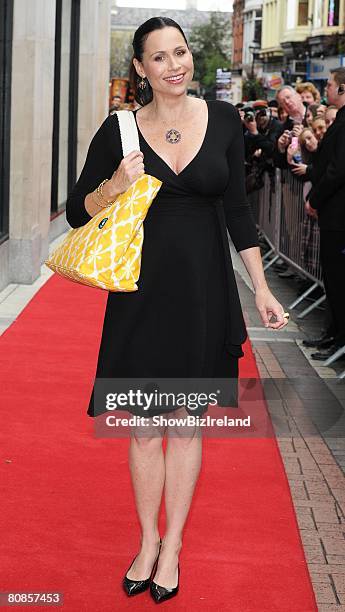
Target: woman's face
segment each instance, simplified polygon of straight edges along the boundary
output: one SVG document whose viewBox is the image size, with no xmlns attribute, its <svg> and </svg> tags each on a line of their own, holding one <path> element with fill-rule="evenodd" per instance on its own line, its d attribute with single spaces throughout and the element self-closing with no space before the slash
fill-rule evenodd
<svg viewBox="0 0 345 612">
<path fill-rule="evenodd" d="M 279 107 L 278 110 L 278 116 L 280 121 L 283 122 L 287 119 L 288 115 L 288 113 L 281 107 Z"/>
<path fill-rule="evenodd" d="M 165 95 L 173 95 L 177 96 L 185 93 L 193 77 L 194 70 L 193 59 L 192 55 L 181 33 L 177 28 L 168 26 L 150 33 L 145 42 L 142 63 L 135 59 L 133 60 L 136 70 L 140 76 L 146 76 L 152 88 L 153 92 Z"/>
<path fill-rule="evenodd" d="M 325 113 L 325 121 L 327 129 L 330 127 L 336 118 L 337 110 L 336 108 L 328 109 Z"/>
<path fill-rule="evenodd" d="M 312 112 L 308 109 L 306 114 L 306 118 L 307 124 L 310 128 L 314 119 Z"/>
<path fill-rule="evenodd" d="M 303 134 L 303 138 L 302 143 L 309 152 L 315 152 L 318 146 L 318 142 L 314 134 L 310 129 Z"/>
<path fill-rule="evenodd" d="M 317 116 L 323 117 L 325 112 L 327 108 L 325 105 L 321 105 L 321 103 L 318 107 L 316 112 Z"/>
<path fill-rule="evenodd" d="M 310 91 L 306 90 L 300 93 L 300 94 L 302 101 L 307 103 L 310 104 L 314 104 L 315 102 L 314 96 L 313 95 Z"/>
<path fill-rule="evenodd" d="M 321 141 L 327 129 L 326 126 L 324 119 L 319 118 L 314 121 L 312 126 L 313 130 L 314 133 L 318 141 Z"/>
</svg>

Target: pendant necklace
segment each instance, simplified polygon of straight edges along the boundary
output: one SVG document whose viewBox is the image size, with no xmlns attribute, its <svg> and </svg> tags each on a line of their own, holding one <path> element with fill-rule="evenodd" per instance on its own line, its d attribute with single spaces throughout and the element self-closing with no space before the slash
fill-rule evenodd
<svg viewBox="0 0 345 612">
<path fill-rule="evenodd" d="M 182 137 L 182 133 L 177 129 L 175 128 L 171 128 L 166 132 L 165 137 L 166 141 L 170 143 L 171 144 L 176 144 L 181 141 Z M 163 123 L 168 123 L 165 121 L 163 121 Z M 186 117 L 183 118 L 186 120 Z M 181 119 L 177 120 L 180 121 L 180 120 Z"/>
<path fill-rule="evenodd" d="M 178 143 L 181 139 L 181 133 L 176 129 L 172 128 L 166 132 L 166 141 L 172 144 Z"/>
<path fill-rule="evenodd" d="M 178 129 L 174 128 L 170 128 L 166 133 L 165 135 L 166 141 L 170 143 L 171 144 L 175 144 L 181 141 L 182 135 L 180 131 Z"/>
</svg>

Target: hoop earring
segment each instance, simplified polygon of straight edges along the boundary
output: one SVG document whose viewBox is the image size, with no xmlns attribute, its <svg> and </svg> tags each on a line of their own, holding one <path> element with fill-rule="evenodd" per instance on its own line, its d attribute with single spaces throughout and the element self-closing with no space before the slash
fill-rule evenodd
<svg viewBox="0 0 345 612">
<path fill-rule="evenodd" d="M 147 87 L 146 76 L 145 79 L 142 77 L 140 82 L 139 83 L 139 88 L 142 90 L 146 88 Z"/>
</svg>

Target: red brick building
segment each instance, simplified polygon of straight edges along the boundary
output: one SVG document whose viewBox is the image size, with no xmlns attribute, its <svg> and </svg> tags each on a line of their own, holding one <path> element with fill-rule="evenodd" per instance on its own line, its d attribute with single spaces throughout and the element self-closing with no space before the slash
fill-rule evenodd
<svg viewBox="0 0 345 612">
<path fill-rule="evenodd" d="M 232 53 L 232 68 L 240 68 L 242 64 L 243 37 L 243 18 L 244 0 L 234 0 L 233 5 L 232 32 L 233 36 Z"/>
</svg>

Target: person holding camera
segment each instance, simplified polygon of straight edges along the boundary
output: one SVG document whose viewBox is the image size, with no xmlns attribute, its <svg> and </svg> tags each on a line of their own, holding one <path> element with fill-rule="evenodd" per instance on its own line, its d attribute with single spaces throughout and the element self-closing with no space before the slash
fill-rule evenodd
<svg viewBox="0 0 345 612">
<path fill-rule="evenodd" d="M 245 139 L 246 155 L 253 155 L 256 151 L 261 150 L 262 154 L 268 159 L 272 158 L 273 153 L 278 135 L 281 130 L 280 122 L 272 116 L 270 109 L 266 107 L 267 108 L 260 108 L 255 113 L 255 110 L 249 110 L 245 112 L 244 119 L 244 124 L 246 128 Z"/>
<path fill-rule="evenodd" d="M 246 128 L 244 135 L 245 143 L 246 171 L 246 185 L 247 193 L 260 189 L 263 185 L 263 175 L 265 171 L 269 172 L 273 171 L 272 158 L 277 138 L 280 131 L 280 124 L 278 120 L 272 116 L 271 112 L 266 103 L 266 106 L 259 105 L 259 109 L 255 113 L 255 108 L 246 109 L 243 122 Z"/>
</svg>

